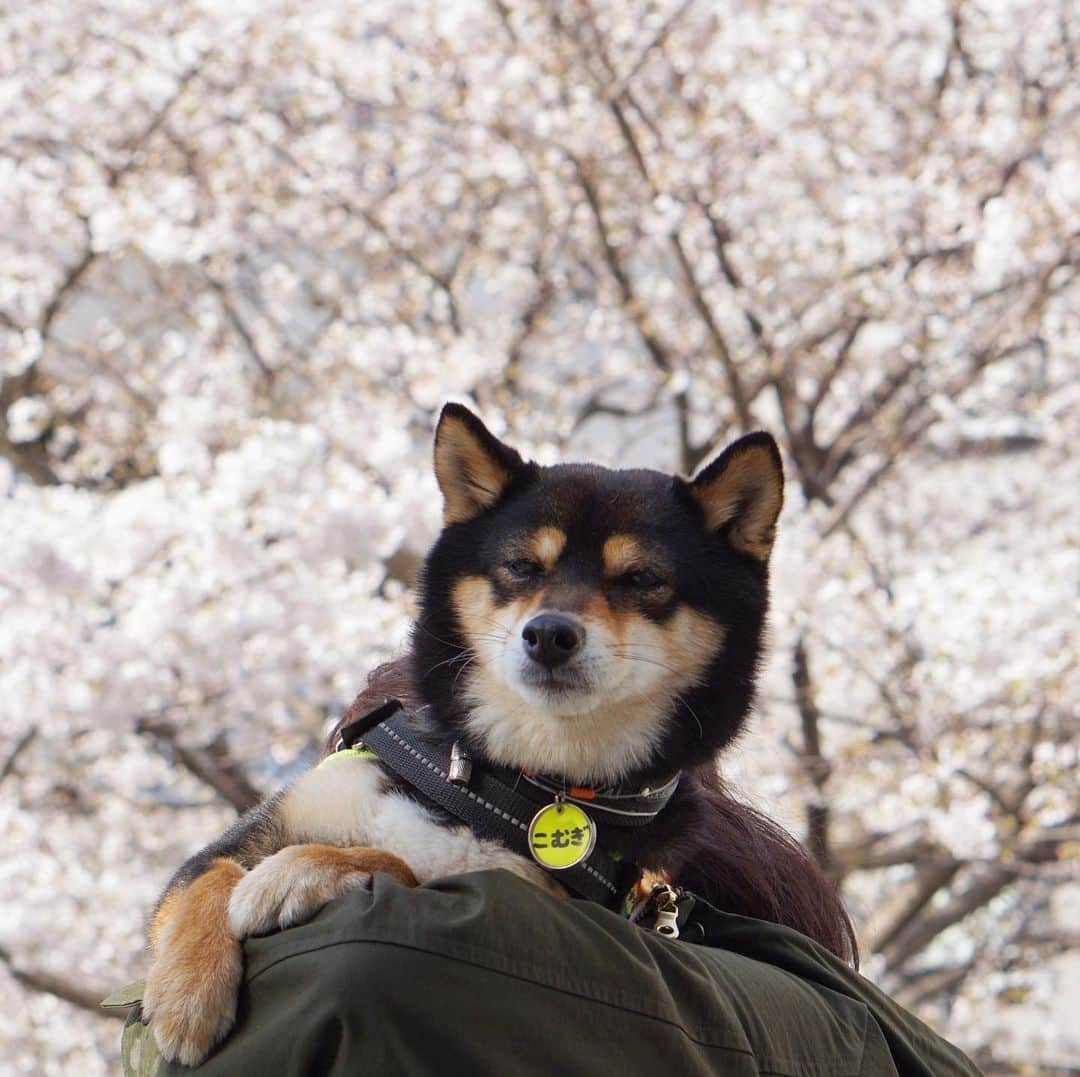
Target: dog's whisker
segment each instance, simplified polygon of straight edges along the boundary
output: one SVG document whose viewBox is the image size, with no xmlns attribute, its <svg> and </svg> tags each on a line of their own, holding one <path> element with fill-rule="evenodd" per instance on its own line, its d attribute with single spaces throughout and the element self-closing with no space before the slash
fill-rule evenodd
<svg viewBox="0 0 1080 1077">
<path fill-rule="evenodd" d="M 494 617 L 488 614 L 480 614 L 477 619 L 482 622 L 486 622 L 508 636 L 511 631 L 508 627 L 501 623 Z"/>
<path fill-rule="evenodd" d="M 701 721 L 694 710 L 684 698 L 678 696 L 677 705 L 685 708 L 693 718 L 698 727 L 700 739 L 704 740 L 704 729 Z"/>
<path fill-rule="evenodd" d="M 452 684 L 452 691 L 456 691 L 458 683 L 463 673 L 464 673 L 478 662 L 479 656 L 471 653 L 456 674 Z"/>
<path fill-rule="evenodd" d="M 468 662 L 474 660 L 478 657 L 475 652 L 470 649 L 464 649 L 458 653 L 430 667 L 425 675 L 429 675 L 439 668 L 459 662 Z"/>
<path fill-rule="evenodd" d="M 616 656 L 622 659 L 633 662 L 638 662 L 656 666 L 674 674 L 679 672 L 676 668 L 665 662 L 640 655 L 627 653 L 623 651 L 615 651 Z"/>
<path fill-rule="evenodd" d="M 414 625 L 415 630 L 422 632 L 431 638 L 446 646 L 453 647 L 460 647 L 459 643 L 444 639 L 433 632 L 420 622 L 418 620 Z"/>
</svg>

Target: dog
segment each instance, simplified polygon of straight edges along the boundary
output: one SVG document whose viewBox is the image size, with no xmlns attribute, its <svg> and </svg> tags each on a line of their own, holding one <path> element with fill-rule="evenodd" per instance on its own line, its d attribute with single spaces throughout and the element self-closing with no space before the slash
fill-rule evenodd
<svg viewBox="0 0 1080 1077">
<path fill-rule="evenodd" d="M 434 443 L 435 476 L 443 498 L 444 527 L 428 556 L 419 583 L 419 610 L 407 657 L 380 669 L 334 733 L 338 751 L 259 805 L 177 871 L 156 908 L 149 930 L 151 965 L 142 1006 L 164 1058 L 196 1065 L 225 1037 L 234 1022 L 245 938 L 301 923 L 322 906 L 382 870 L 410 887 L 450 874 L 500 867 L 552 892 L 605 899 L 633 880 L 618 871 L 649 871 L 732 911 L 789 924 L 850 959 L 854 943 L 842 905 L 801 847 L 782 830 L 726 793 L 717 774 L 716 755 L 736 738 L 751 712 L 768 608 L 768 563 L 783 502 L 782 459 L 772 436 L 758 431 L 739 438 L 691 479 L 649 470 L 613 470 L 589 464 L 537 465 L 495 437 L 469 409 L 450 403 L 441 412 Z M 361 736 L 344 736 L 359 720 Z"/>
</svg>

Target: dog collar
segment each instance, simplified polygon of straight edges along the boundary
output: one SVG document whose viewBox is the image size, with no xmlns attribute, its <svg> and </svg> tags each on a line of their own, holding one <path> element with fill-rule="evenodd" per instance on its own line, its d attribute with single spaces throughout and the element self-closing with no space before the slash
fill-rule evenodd
<svg viewBox="0 0 1080 1077">
<path fill-rule="evenodd" d="M 567 788 L 546 776 L 530 775 L 476 764 L 459 749 L 428 741 L 418 734 L 416 716 L 407 712 L 398 700 L 389 699 L 341 729 L 335 750 L 372 751 L 381 763 L 428 800 L 469 825 L 478 836 L 497 839 L 512 850 L 532 858 L 577 895 L 615 909 L 639 874 L 636 868 L 608 851 L 597 840 L 597 827 L 636 828 L 651 822 L 669 801 L 678 784 L 678 774 L 654 788 L 635 790 Z"/>
<path fill-rule="evenodd" d="M 627 827 L 637 827 L 651 823 L 670 800 L 678 786 L 681 774 L 677 773 L 660 784 L 629 791 L 619 791 L 619 787 L 605 787 L 598 789 L 568 786 L 549 777 L 522 772 L 523 778 L 532 785 L 550 795 L 565 797 L 566 801 L 586 807 L 591 815 L 612 825 Z"/>
</svg>

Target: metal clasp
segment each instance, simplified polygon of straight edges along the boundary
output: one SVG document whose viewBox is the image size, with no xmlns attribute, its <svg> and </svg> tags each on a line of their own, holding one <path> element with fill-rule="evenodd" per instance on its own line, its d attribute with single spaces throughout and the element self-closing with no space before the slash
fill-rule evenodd
<svg viewBox="0 0 1080 1077">
<path fill-rule="evenodd" d="M 449 781 L 460 786 L 467 786 L 471 778 L 472 767 L 471 758 L 467 750 L 458 742 L 454 742 L 451 748 L 448 776 Z"/>
<path fill-rule="evenodd" d="M 669 938 L 678 938 L 680 934 L 678 924 L 678 895 L 674 888 L 666 884 L 661 884 L 653 889 L 650 901 L 656 911 L 653 930 L 662 935 Z"/>
</svg>

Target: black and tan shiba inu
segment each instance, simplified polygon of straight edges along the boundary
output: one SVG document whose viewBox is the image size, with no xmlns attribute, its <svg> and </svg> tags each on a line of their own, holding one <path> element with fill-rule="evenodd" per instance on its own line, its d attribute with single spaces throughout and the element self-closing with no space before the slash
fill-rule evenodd
<svg viewBox="0 0 1080 1077">
<path fill-rule="evenodd" d="M 464 406 L 446 405 L 435 438 L 435 472 L 444 500 L 444 528 L 426 560 L 409 655 L 377 672 L 341 724 L 344 731 L 388 695 L 402 702 L 395 722 L 363 720 L 361 744 L 337 753 L 253 810 L 177 873 L 159 904 L 149 932 L 153 959 L 143 1005 L 164 1056 L 193 1065 L 231 1028 L 242 968 L 241 939 L 298 923 L 334 897 L 385 870 L 411 885 L 458 872 L 502 867 L 547 888 L 609 901 L 635 872 L 657 873 L 731 911 L 787 923 L 849 957 L 852 943 L 843 908 L 805 854 L 783 831 L 725 793 L 716 772 L 716 754 L 734 739 L 750 712 L 767 610 L 768 561 L 783 497 L 782 464 L 774 440 L 762 432 L 740 438 L 691 480 L 647 470 L 612 470 L 592 465 L 537 466 L 498 440 Z M 581 808 L 572 826 L 540 825 L 545 806 Z"/>
</svg>

